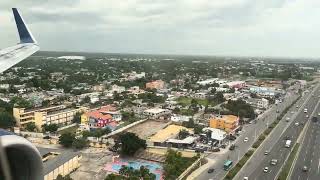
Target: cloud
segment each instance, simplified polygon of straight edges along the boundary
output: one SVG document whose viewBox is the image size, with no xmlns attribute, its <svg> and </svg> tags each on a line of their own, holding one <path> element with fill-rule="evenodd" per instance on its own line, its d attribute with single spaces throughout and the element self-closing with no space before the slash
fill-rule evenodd
<svg viewBox="0 0 320 180">
<path fill-rule="evenodd" d="M 42 50 L 94 51 L 109 52 L 194 54 L 229 55 L 296 56 L 319 56 L 320 54 L 316 49 L 319 36 L 317 32 L 320 28 L 318 21 L 320 14 L 317 9 L 320 4 L 317 0 L 222 0 L 111 0 L 74 0 L 70 1 L 60 0 L 51 1 L 47 0 L 31 0 L 27 1 L 9 0 L 4 0 L 0 8 L 1 28 L 0 38 L 1 38 L 0 46 L 4 47 L 15 42 L 16 31 L 12 16 L 10 11 L 11 7 L 18 7 L 41 45 Z M 313 47 L 303 48 L 307 45 Z"/>
</svg>

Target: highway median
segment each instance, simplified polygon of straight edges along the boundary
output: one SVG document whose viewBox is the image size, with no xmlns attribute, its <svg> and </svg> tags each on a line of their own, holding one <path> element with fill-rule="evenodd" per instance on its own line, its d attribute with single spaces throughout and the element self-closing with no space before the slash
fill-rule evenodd
<svg viewBox="0 0 320 180">
<path fill-rule="evenodd" d="M 296 143 L 288 159 L 279 175 L 278 180 L 286 180 L 288 177 L 290 169 L 294 160 L 300 145 L 299 143 Z"/>
</svg>

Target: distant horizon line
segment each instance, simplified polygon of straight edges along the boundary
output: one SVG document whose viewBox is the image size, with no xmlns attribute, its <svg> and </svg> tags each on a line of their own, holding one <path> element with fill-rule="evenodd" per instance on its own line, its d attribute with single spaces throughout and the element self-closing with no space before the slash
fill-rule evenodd
<svg viewBox="0 0 320 180">
<path fill-rule="evenodd" d="M 115 52 L 102 52 L 96 51 L 98 52 L 88 51 L 89 52 L 81 51 L 68 51 L 50 50 L 41 50 L 34 54 L 45 52 L 62 53 L 76 53 L 95 54 L 115 54 L 119 55 L 123 54 L 128 55 L 146 55 L 165 56 L 184 56 L 193 57 L 197 56 L 204 57 L 214 57 L 233 58 L 265 58 L 272 59 L 270 58 L 287 59 L 291 59 L 312 60 L 316 60 L 320 59 L 320 57 L 300 57 L 272 56 L 255 56 L 235 55 L 215 55 L 195 54 L 171 54 L 157 53 L 153 54 L 149 53 L 135 53 Z"/>
</svg>

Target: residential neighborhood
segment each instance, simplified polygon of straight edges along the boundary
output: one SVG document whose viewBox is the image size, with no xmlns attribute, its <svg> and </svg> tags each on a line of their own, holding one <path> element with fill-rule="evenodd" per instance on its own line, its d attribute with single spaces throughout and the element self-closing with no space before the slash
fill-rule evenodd
<svg viewBox="0 0 320 180">
<path fill-rule="evenodd" d="M 236 140 L 241 136 L 243 129 L 261 120 L 265 113 L 283 102 L 286 96 L 301 96 L 311 88 L 319 72 L 318 67 L 306 68 L 307 64 L 279 64 L 269 59 L 263 60 L 203 61 L 175 60 L 167 60 L 143 57 L 101 57 L 103 60 L 77 55 L 60 55 L 56 56 L 47 54 L 30 59 L 27 63 L 21 63 L 0 75 L 0 114 L 2 119 L 6 116 L 6 122 L 1 123 L 2 127 L 26 138 L 38 147 L 46 162 L 44 180 L 57 179 L 58 175 L 69 176 L 74 179 L 101 179 L 122 173 L 124 167 L 147 167 L 153 179 L 178 179 L 191 177 L 193 172 L 188 170 L 190 166 L 201 169 L 201 164 L 208 162 L 204 155 L 213 154 L 219 155 L 234 149 Z M 168 152 L 185 162 L 185 166 L 180 166 L 175 173 L 168 171 Z M 68 170 L 56 172 L 56 168 L 63 167 L 68 160 L 72 164 Z M 67 161 L 60 162 L 60 155 Z M 48 158 L 48 152 L 52 158 Z"/>
</svg>

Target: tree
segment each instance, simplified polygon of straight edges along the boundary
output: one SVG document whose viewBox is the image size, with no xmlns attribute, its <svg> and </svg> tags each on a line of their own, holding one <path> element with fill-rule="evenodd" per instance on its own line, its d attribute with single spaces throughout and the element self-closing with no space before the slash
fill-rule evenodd
<svg viewBox="0 0 320 180">
<path fill-rule="evenodd" d="M 84 103 L 90 103 L 90 99 L 91 100 L 89 96 L 85 96 L 85 98 L 81 101 Z"/>
<path fill-rule="evenodd" d="M 42 126 L 43 132 L 51 132 L 52 133 L 57 131 L 59 127 L 57 124 L 48 124 L 50 125 L 45 124 Z"/>
<path fill-rule="evenodd" d="M 29 109 L 27 108 L 32 108 L 32 103 L 29 101 L 23 98 L 19 97 L 15 96 L 17 97 L 13 97 L 10 101 L 10 103 L 15 105 L 15 107 L 25 108 Z"/>
<path fill-rule="evenodd" d="M 122 120 L 126 121 L 133 122 L 136 120 L 135 115 L 135 113 L 133 112 L 129 112 L 123 111 L 121 112 L 122 116 Z"/>
<path fill-rule="evenodd" d="M 72 122 L 75 123 L 76 123 L 80 124 L 81 122 L 81 115 L 84 113 L 80 112 L 76 112 L 76 113 L 73 118 Z"/>
<path fill-rule="evenodd" d="M 0 128 L 1 128 L 5 129 L 13 127 L 15 124 L 15 120 L 13 116 L 7 112 L 0 112 Z"/>
<path fill-rule="evenodd" d="M 74 180 L 69 176 L 71 175 L 62 176 L 60 173 L 55 180 Z"/>
<path fill-rule="evenodd" d="M 193 119 L 191 118 L 192 119 L 188 119 L 190 120 L 186 122 L 185 120 L 182 124 L 182 126 L 189 128 L 194 128 L 195 124 Z"/>
<path fill-rule="evenodd" d="M 84 138 L 91 137 L 95 137 L 99 138 L 104 135 L 107 134 L 108 134 L 112 131 L 107 127 L 106 128 L 94 129 L 96 130 L 88 131 L 84 131 L 83 130 L 82 135 Z"/>
<path fill-rule="evenodd" d="M 210 91 L 210 95 L 211 93 L 212 95 L 216 93 L 216 88 L 212 88 Z"/>
<path fill-rule="evenodd" d="M 124 134 L 120 135 L 121 148 L 121 152 L 122 154 L 131 156 L 135 154 L 135 152 L 142 148 L 145 149 L 147 145 L 145 140 L 139 138 L 136 134 L 128 132 L 127 132 Z"/>
<path fill-rule="evenodd" d="M 223 93 L 219 92 L 217 92 L 214 96 L 214 101 L 218 103 L 221 103 L 225 101 L 225 99 L 223 95 Z"/>
<path fill-rule="evenodd" d="M 165 179 L 177 179 L 178 176 L 194 162 L 198 157 L 196 156 L 192 158 L 190 158 L 182 157 L 182 156 L 181 152 L 178 152 L 171 149 L 170 148 L 167 152 L 165 161 L 164 166 L 164 173 Z"/>
<path fill-rule="evenodd" d="M 183 129 L 179 131 L 178 138 L 180 139 L 184 139 L 189 136 L 189 132 L 187 130 Z"/>
<path fill-rule="evenodd" d="M 180 108 L 176 107 L 175 106 L 175 110 L 174 108 L 172 112 L 175 114 L 181 113 L 180 112 Z"/>
<path fill-rule="evenodd" d="M 213 82 L 212 87 L 219 87 L 220 86 L 219 83 L 214 83 Z"/>
<path fill-rule="evenodd" d="M 43 101 L 42 102 L 42 107 L 46 107 L 50 106 L 50 101 L 49 100 L 45 100 Z"/>
<path fill-rule="evenodd" d="M 246 117 L 244 118 L 249 118 L 253 119 L 255 116 L 254 109 L 248 104 L 244 101 L 240 99 L 239 100 L 233 101 L 234 100 L 229 100 L 227 104 L 223 105 L 234 115 L 239 115 L 241 118 Z"/>
<path fill-rule="evenodd" d="M 30 132 L 35 132 L 36 130 L 36 126 L 34 122 L 29 122 L 28 124 L 27 122 L 25 129 Z"/>
<path fill-rule="evenodd" d="M 250 97 L 253 98 L 258 98 L 258 95 L 255 93 L 250 93 Z"/>
<path fill-rule="evenodd" d="M 81 149 L 87 147 L 88 143 L 87 139 L 85 138 L 78 138 L 74 139 L 74 140 L 72 144 L 72 147 L 76 149 Z"/>
<path fill-rule="evenodd" d="M 126 177 L 121 175 L 114 174 L 110 174 L 104 179 L 107 180 L 122 180 L 126 179 Z"/>
<path fill-rule="evenodd" d="M 67 147 L 71 147 L 73 143 L 73 142 L 75 139 L 75 135 L 72 133 L 69 132 L 67 133 L 62 134 L 59 138 L 59 142 L 62 146 Z"/>
<path fill-rule="evenodd" d="M 229 93 L 234 93 L 235 92 L 235 88 L 231 88 L 229 91 Z"/>
<path fill-rule="evenodd" d="M 138 169 L 134 169 L 134 168 L 122 165 L 119 171 L 119 175 L 114 174 L 110 174 L 104 179 L 107 180 L 142 180 L 140 179 L 149 180 L 155 180 L 156 178 L 155 174 L 151 173 L 148 168 L 146 168 L 143 166 L 142 166 Z"/>
</svg>

